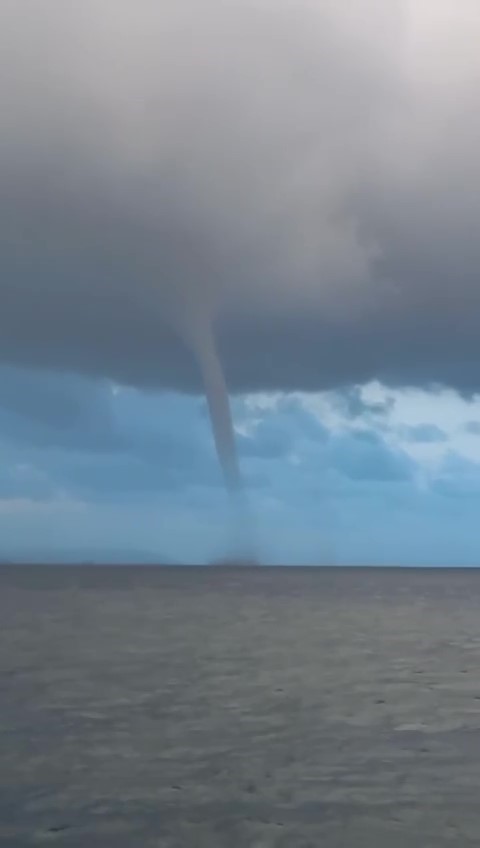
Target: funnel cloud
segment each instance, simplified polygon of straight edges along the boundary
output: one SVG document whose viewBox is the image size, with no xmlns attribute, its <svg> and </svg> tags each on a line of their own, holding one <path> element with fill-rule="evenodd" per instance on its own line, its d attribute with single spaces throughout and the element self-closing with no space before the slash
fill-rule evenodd
<svg viewBox="0 0 480 848">
<path fill-rule="evenodd" d="M 238 460 L 236 449 L 231 411 L 226 383 L 222 368 L 211 329 L 207 327 L 204 336 L 200 338 L 194 348 L 200 368 L 211 418 L 214 437 L 217 451 L 222 468 L 227 488 L 233 495 L 239 492 L 241 483 Z"/>
</svg>

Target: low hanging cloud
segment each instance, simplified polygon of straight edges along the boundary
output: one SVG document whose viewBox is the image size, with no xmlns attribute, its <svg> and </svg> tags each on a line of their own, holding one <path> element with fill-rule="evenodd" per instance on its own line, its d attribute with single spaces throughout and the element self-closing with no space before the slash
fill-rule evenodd
<svg viewBox="0 0 480 848">
<path fill-rule="evenodd" d="M 0 0 L 0 359 L 7 363 L 75 370 L 130 384 L 196 391 L 201 386 L 193 359 L 182 339 L 212 315 L 231 390 L 318 389 L 377 379 L 397 384 L 443 383 L 465 391 L 480 389 L 480 238 L 479 110 L 478 105 L 480 10 L 478 0 L 356 0 L 344 5 L 336 0 L 162 0 L 85 0 L 73 4 L 58 0 Z"/>
</svg>

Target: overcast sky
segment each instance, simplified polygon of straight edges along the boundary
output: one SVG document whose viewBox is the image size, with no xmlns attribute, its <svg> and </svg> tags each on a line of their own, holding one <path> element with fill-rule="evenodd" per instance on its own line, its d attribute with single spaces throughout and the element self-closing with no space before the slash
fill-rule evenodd
<svg viewBox="0 0 480 848">
<path fill-rule="evenodd" d="M 480 6 L 477 0 L 198 0 L 81 0 L 0 0 L 0 529 L 6 556 L 28 543 L 32 549 L 153 551 L 175 560 L 208 559 L 223 547 L 227 505 L 216 463 L 196 364 L 186 342 L 193 325 L 212 322 L 232 396 L 242 466 L 257 517 L 259 542 L 264 560 L 321 561 L 480 562 L 480 543 L 473 538 L 480 480 L 480 368 L 480 173 L 477 154 L 480 135 Z"/>
</svg>

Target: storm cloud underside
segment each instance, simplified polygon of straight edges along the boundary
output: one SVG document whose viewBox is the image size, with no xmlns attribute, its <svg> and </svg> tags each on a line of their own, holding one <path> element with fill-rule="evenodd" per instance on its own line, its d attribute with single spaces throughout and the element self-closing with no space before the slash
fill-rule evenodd
<svg viewBox="0 0 480 848">
<path fill-rule="evenodd" d="M 75 5 L 58 0 L 0 0 L 0 358 L 7 363 L 72 369 L 130 384 L 197 391 L 201 378 L 184 331 L 200 313 L 208 328 L 212 321 L 231 390 L 318 389 L 377 378 L 389 383 L 422 385 L 437 381 L 462 390 L 480 390 L 480 238 L 480 174 L 478 168 L 480 56 L 480 9 L 477 0 L 356 0 L 344 5 L 335 0 L 168 1 L 86 0 Z"/>
</svg>

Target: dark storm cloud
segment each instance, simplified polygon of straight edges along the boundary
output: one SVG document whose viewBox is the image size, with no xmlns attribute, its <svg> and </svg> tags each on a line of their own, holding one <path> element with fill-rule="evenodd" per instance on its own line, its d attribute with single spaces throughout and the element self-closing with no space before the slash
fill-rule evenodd
<svg viewBox="0 0 480 848">
<path fill-rule="evenodd" d="M 74 449 L 83 449 L 95 451 L 110 450 L 114 451 L 126 446 L 126 440 L 115 429 L 110 400 L 111 388 L 99 381 L 95 383 L 77 375 L 41 371 L 0 365 L 0 434 L 16 443 L 33 444 L 44 447 L 61 446 Z"/>
<path fill-rule="evenodd" d="M 221 477 L 214 456 L 207 422 L 203 413 L 203 403 L 191 397 L 140 392 L 130 389 L 113 395 L 110 386 L 76 377 L 0 367 L 0 498 L 32 497 L 47 500 L 60 492 L 78 499 L 111 501 L 153 497 L 157 494 L 167 492 L 172 496 L 193 486 L 208 492 L 221 486 Z"/>
<path fill-rule="evenodd" d="M 318 388 L 377 378 L 399 383 L 443 382 L 462 389 L 480 388 L 478 363 L 480 351 L 480 241 L 476 233 L 480 216 L 480 178 L 477 159 L 480 11 L 477 0 L 407 0 L 297 1 L 169 0 L 86 0 L 72 5 L 61 0 L 0 0 L 0 356 L 5 362 L 80 370 L 134 384 L 197 389 L 196 371 L 175 330 L 185 331 L 200 313 L 215 314 L 222 353 L 231 389 Z"/>
</svg>

